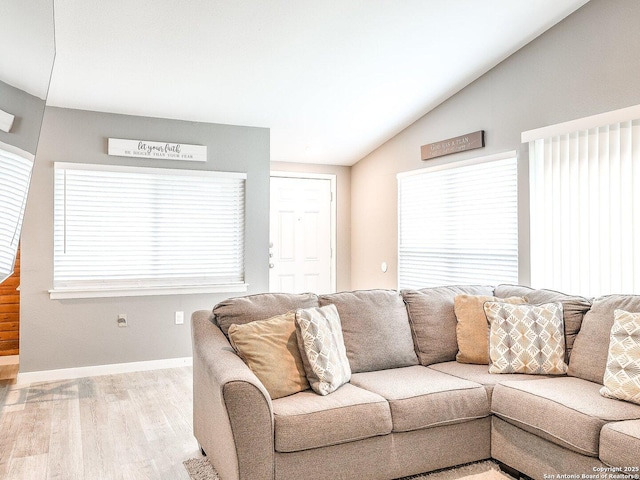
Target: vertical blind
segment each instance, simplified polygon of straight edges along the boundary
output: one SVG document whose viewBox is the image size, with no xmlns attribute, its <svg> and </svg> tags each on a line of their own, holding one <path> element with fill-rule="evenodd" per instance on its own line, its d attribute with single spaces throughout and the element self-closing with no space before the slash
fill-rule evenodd
<svg viewBox="0 0 640 480">
<path fill-rule="evenodd" d="M 19 242 L 19 237 L 23 218 L 33 162 L 29 159 L 4 150 L 0 150 L 0 282 L 12 273 Z"/>
<path fill-rule="evenodd" d="M 515 152 L 496 160 L 486 161 L 463 166 L 452 165 L 443 169 L 436 168 L 398 175 L 399 239 L 399 288 L 416 288 L 452 284 L 482 284 L 517 283 L 518 277 L 517 163 Z"/>
<path fill-rule="evenodd" d="M 531 249 L 531 282 L 533 286 L 541 286 L 567 292 L 593 296 L 610 293 L 640 293 L 640 251 L 636 248 L 640 241 L 640 121 L 633 120 L 530 141 Z"/>
<path fill-rule="evenodd" d="M 242 283 L 244 279 L 244 244 L 245 174 L 202 171 L 139 168 L 63 163 L 55 163 L 54 243 L 54 290 L 75 289 L 221 285 Z"/>
</svg>

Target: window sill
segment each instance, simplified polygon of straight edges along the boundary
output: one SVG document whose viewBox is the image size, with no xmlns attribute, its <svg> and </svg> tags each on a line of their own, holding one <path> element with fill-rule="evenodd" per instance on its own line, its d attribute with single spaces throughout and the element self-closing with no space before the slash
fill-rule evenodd
<svg viewBox="0 0 640 480">
<path fill-rule="evenodd" d="M 181 286 L 153 287 L 147 287 L 89 288 L 61 288 L 49 290 L 50 300 L 72 299 L 95 298 L 123 297 L 142 296 L 157 296 L 189 294 L 226 293 L 233 293 L 246 292 L 249 284 L 243 283 L 241 284 L 211 285 L 195 286 L 197 285 Z"/>
</svg>

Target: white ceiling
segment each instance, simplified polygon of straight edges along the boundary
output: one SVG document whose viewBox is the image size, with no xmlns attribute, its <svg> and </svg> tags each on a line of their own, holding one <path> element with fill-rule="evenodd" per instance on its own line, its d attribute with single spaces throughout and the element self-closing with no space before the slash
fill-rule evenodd
<svg viewBox="0 0 640 480">
<path fill-rule="evenodd" d="M 248 0 L 55 0 L 56 58 L 47 104 L 71 108 L 271 128 L 271 160 L 351 165 L 588 1 L 585 0 Z"/>
<path fill-rule="evenodd" d="M 53 4 L 52 0 L 0 0 L 0 80 L 19 89 L 43 99 L 46 98 L 54 55 L 54 43 Z"/>
</svg>

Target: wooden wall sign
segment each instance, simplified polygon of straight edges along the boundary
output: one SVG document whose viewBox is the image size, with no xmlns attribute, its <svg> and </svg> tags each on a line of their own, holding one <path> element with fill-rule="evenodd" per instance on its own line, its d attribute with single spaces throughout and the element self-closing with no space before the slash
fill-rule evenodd
<svg viewBox="0 0 640 480">
<path fill-rule="evenodd" d="M 446 155 L 474 149 L 485 147 L 484 134 L 484 130 L 479 131 L 437 142 L 421 146 L 421 160 L 427 160 Z"/>
<path fill-rule="evenodd" d="M 108 145 L 108 155 L 142 158 L 193 161 L 207 162 L 207 148 L 206 146 L 175 143 L 109 138 Z"/>
</svg>

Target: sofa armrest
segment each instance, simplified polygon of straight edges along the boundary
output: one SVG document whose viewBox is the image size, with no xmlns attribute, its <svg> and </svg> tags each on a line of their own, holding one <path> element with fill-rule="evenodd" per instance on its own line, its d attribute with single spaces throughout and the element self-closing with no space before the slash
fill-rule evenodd
<svg viewBox="0 0 640 480">
<path fill-rule="evenodd" d="M 235 352 L 222 332 L 212 321 L 211 311 L 195 311 L 192 316 L 193 370 L 193 421 L 194 435 L 223 480 L 274 480 L 274 427 L 272 406 L 270 396 L 262 384 Z"/>
</svg>

